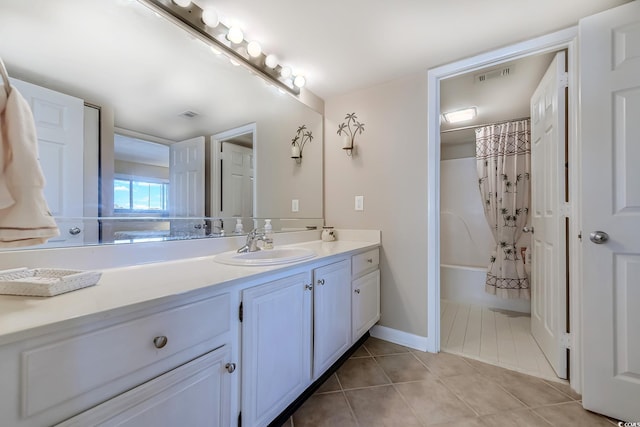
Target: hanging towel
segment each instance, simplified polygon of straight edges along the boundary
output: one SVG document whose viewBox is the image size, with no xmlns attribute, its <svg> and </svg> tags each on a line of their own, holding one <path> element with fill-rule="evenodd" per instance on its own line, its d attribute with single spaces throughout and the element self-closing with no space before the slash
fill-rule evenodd
<svg viewBox="0 0 640 427">
<path fill-rule="evenodd" d="M 11 87 L 4 66 L 0 64 L 4 87 L 0 92 L 0 247 L 18 247 L 42 244 L 51 238 L 60 235 L 55 220 L 49 210 L 43 191 L 45 180 L 38 159 L 38 145 L 33 116 L 28 103 L 15 88 Z"/>
</svg>

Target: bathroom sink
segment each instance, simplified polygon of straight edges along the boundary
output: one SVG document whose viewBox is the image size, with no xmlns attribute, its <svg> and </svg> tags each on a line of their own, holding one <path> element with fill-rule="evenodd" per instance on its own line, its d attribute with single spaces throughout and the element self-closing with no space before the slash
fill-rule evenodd
<svg viewBox="0 0 640 427">
<path fill-rule="evenodd" d="M 292 247 L 281 247 L 268 250 L 261 250 L 253 252 L 239 253 L 232 251 L 219 254 L 214 257 L 215 261 L 225 264 L 243 266 L 261 266 L 282 264 L 306 260 L 315 257 L 316 253 L 312 250 L 306 248 Z"/>
</svg>

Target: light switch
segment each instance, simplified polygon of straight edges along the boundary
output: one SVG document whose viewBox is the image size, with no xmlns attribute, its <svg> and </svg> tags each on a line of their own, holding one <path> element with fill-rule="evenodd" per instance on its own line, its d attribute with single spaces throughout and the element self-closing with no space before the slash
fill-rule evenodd
<svg viewBox="0 0 640 427">
<path fill-rule="evenodd" d="M 355 210 L 358 211 L 363 211 L 364 209 L 364 196 L 355 196 Z"/>
<path fill-rule="evenodd" d="M 299 210 L 299 200 L 297 199 L 292 199 L 291 207 L 291 211 L 294 212 L 298 212 Z"/>
</svg>

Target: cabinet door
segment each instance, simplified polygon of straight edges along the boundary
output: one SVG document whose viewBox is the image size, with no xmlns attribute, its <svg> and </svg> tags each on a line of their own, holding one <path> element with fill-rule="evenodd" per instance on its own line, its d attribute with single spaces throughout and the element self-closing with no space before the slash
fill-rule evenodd
<svg viewBox="0 0 640 427">
<path fill-rule="evenodd" d="M 230 358 L 230 346 L 224 346 L 150 381 L 57 425 L 57 427 L 111 426 L 128 427 L 173 427 L 178 426 L 201 427 L 226 427 L 230 425 L 230 408 L 231 388 L 230 375 L 226 366 Z"/>
<path fill-rule="evenodd" d="M 380 318 L 380 271 L 376 270 L 358 279 L 353 281 L 352 286 L 353 291 L 352 296 L 352 316 L 353 338 L 354 342 L 370 329 Z"/>
<path fill-rule="evenodd" d="M 350 261 L 346 260 L 323 267 L 314 270 L 314 347 L 313 370 L 314 378 L 318 377 L 332 365 L 351 345 Z"/>
<path fill-rule="evenodd" d="M 266 425 L 300 395 L 311 382 L 311 351 L 312 345 L 311 328 L 312 314 L 311 310 L 312 290 L 309 273 L 301 273 L 243 291 L 242 360 L 242 427 Z"/>
</svg>

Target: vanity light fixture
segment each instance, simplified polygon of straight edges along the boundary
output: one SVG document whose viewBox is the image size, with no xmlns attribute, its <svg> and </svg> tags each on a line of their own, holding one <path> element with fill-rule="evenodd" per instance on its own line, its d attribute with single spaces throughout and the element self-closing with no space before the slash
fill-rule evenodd
<svg viewBox="0 0 640 427">
<path fill-rule="evenodd" d="M 302 160 L 302 155 L 304 146 L 307 142 L 311 142 L 313 140 L 313 136 L 311 131 L 307 130 L 306 125 L 301 125 L 297 130 L 295 137 L 291 140 L 291 158 L 295 159 L 297 164 L 300 164 Z"/>
<path fill-rule="evenodd" d="M 451 124 L 470 120 L 476 117 L 477 113 L 476 107 L 470 107 L 462 109 L 443 113 L 443 117 L 446 122 Z"/>
<path fill-rule="evenodd" d="M 300 95 L 300 88 L 306 84 L 306 77 L 297 74 L 293 79 L 291 68 L 279 65 L 278 60 L 274 55 L 267 55 L 262 52 L 262 48 L 257 42 L 245 40 L 242 30 L 236 26 L 228 27 L 220 22 L 217 12 L 209 7 L 203 9 L 190 0 L 137 0 L 158 14 L 182 27 L 191 34 L 199 38 L 237 63 L 244 66 L 278 87 L 294 95 Z"/>
<path fill-rule="evenodd" d="M 230 27 L 227 34 L 227 39 L 233 43 L 238 44 L 242 43 L 243 39 L 244 39 L 244 35 L 242 31 L 239 27 Z"/>
<path fill-rule="evenodd" d="M 358 121 L 355 113 L 350 113 L 345 116 L 346 122 L 340 124 L 337 131 L 338 135 L 342 136 L 342 148 L 346 152 L 348 156 L 352 156 L 354 148 L 355 136 L 364 132 L 364 124 Z"/>
<path fill-rule="evenodd" d="M 260 56 L 262 52 L 262 49 L 259 43 L 255 41 L 252 41 L 247 44 L 247 51 L 249 55 L 253 58 L 256 58 Z"/>
<path fill-rule="evenodd" d="M 208 8 L 203 10 L 202 15 L 202 20 L 204 24 L 211 28 L 214 28 L 218 26 L 220 22 L 218 14 L 215 10 L 211 8 Z"/>
</svg>

